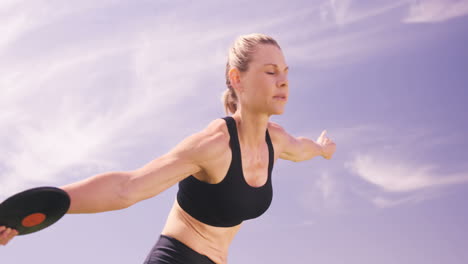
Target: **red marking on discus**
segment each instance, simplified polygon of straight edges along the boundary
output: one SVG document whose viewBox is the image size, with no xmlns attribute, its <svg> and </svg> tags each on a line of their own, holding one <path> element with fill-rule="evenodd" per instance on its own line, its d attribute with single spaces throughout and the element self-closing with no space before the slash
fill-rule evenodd
<svg viewBox="0 0 468 264">
<path fill-rule="evenodd" d="M 22 225 L 25 227 L 31 227 L 36 226 L 40 224 L 46 219 L 46 215 L 42 213 L 34 213 L 25 217 L 22 221 Z"/>
</svg>

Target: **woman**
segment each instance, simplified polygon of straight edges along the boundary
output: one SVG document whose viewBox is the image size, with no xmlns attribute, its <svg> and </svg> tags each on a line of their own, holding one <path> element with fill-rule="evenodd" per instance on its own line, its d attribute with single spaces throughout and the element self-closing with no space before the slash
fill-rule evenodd
<svg viewBox="0 0 468 264">
<path fill-rule="evenodd" d="M 273 38 L 262 34 L 251 34 L 239 37 L 230 49 L 226 71 L 226 79 L 227 89 L 223 96 L 226 112 L 234 115 L 212 121 L 205 129 L 188 137 L 166 154 L 133 171 L 105 173 L 62 187 L 71 197 L 71 205 L 68 213 L 95 213 L 126 208 L 142 200 L 150 198 L 179 182 L 179 191 L 160 238 L 146 259 L 145 264 L 180 263 L 227 263 L 228 247 L 241 225 L 242 221 L 258 217 L 266 211 L 272 200 L 271 174 L 274 162 L 279 158 L 298 162 L 321 156 L 330 160 L 337 146 L 329 139 L 324 131 L 316 142 L 302 137 L 296 138 L 290 135 L 279 125 L 269 121 L 270 116 L 282 114 L 288 99 L 288 69 L 281 48 Z M 0 228 L 0 243 L 5 244 L 17 233 Z"/>
</svg>

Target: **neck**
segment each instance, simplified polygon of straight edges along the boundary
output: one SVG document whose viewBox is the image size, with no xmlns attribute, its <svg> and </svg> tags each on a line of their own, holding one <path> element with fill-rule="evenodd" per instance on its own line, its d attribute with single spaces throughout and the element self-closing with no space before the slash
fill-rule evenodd
<svg viewBox="0 0 468 264">
<path fill-rule="evenodd" d="M 242 145 L 246 146 L 250 148 L 258 148 L 265 143 L 265 134 L 268 126 L 269 116 L 264 114 L 254 114 L 250 112 L 240 109 L 232 116 L 236 121 L 238 131 L 239 139 Z"/>
</svg>

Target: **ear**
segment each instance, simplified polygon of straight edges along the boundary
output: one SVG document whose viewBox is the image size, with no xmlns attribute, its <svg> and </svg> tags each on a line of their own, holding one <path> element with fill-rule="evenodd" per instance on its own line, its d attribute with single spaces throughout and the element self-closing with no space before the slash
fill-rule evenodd
<svg viewBox="0 0 468 264">
<path fill-rule="evenodd" d="M 242 85 L 240 79 L 240 71 L 236 68 L 231 68 L 228 73 L 228 74 L 232 87 L 238 92 L 242 91 Z"/>
</svg>

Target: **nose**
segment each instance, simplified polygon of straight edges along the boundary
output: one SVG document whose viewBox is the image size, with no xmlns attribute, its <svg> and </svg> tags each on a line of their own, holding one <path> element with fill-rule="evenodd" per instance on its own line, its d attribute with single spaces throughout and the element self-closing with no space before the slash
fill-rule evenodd
<svg viewBox="0 0 468 264">
<path fill-rule="evenodd" d="M 286 87 L 288 87 L 289 84 L 287 76 L 284 76 L 277 81 L 277 86 L 281 88 Z"/>
</svg>

